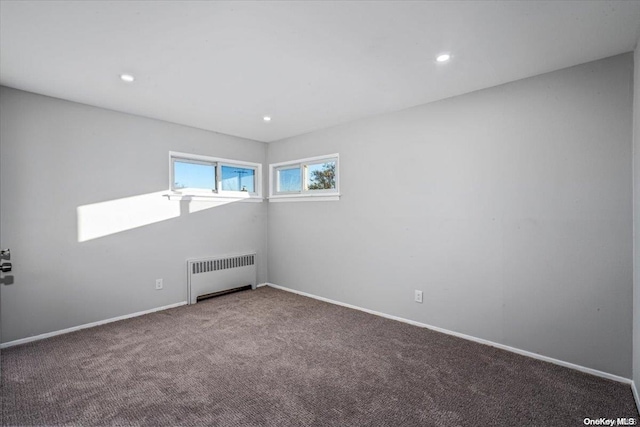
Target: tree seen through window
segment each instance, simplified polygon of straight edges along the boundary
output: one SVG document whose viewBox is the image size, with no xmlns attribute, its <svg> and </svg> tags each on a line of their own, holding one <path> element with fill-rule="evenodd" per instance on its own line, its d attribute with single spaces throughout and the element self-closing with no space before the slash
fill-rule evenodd
<svg viewBox="0 0 640 427">
<path fill-rule="evenodd" d="M 312 190 L 335 189 L 335 180 L 336 162 L 334 161 L 324 163 L 309 165 L 308 168 L 308 189 Z"/>
</svg>

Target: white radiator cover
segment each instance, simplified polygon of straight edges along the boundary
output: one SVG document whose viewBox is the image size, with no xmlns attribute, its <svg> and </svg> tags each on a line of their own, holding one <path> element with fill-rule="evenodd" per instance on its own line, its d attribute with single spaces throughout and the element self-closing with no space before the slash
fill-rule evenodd
<svg viewBox="0 0 640 427">
<path fill-rule="evenodd" d="M 187 260 L 188 304 L 195 304 L 199 296 L 205 295 L 228 290 L 244 286 L 251 285 L 255 290 L 257 280 L 256 271 L 256 252 L 243 254 L 219 256 Z"/>
</svg>

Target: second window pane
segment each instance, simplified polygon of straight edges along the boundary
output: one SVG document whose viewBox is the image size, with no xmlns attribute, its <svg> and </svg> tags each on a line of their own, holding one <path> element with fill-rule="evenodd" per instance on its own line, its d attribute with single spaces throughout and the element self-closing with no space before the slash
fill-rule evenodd
<svg viewBox="0 0 640 427">
<path fill-rule="evenodd" d="M 327 161 L 329 162 L 312 164 L 307 166 L 307 186 L 308 190 L 318 190 L 335 189 L 336 185 L 335 180 L 336 161 Z"/>
<path fill-rule="evenodd" d="M 245 168 L 230 166 L 222 166 L 221 168 L 222 178 L 222 191 L 241 191 L 253 193 L 255 192 L 255 170 L 250 168 Z"/>
<path fill-rule="evenodd" d="M 301 191 L 300 167 L 293 168 L 281 169 L 277 171 L 277 192 L 297 192 Z"/>
</svg>

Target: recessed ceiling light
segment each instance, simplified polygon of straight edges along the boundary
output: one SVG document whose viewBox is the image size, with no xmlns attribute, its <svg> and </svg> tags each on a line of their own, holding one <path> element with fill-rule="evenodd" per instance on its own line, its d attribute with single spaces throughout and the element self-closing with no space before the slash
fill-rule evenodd
<svg viewBox="0 0 640 427">
<path fill-rule="evenodd" d="M 263 121 L 268 122 L 272 121 L 271 120 L 271 117 L 269 116 L 264 116 L 263 119 Z"/>
<path fill-rule="evenodd" d="M 136 78 L 132 75 L 128 74 L 121 74 L 120 77 L 121 80 L 128 83 L 132 83 L 135 79 Z"/>
<path fill-rule="evenodd" d="M 441 54 L 436 58 L 437 62 L 444 62 L 448 61 L 451 57 L 450 54 L 443 53 L 445 54 Z"/>
</svg>

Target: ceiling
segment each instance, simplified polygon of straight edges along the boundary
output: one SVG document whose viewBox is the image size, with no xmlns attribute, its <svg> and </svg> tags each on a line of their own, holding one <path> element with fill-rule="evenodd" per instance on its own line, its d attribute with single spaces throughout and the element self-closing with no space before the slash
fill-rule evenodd
<svg viewBox="0 0 640 427">
<path fill-rule="evenodd" d="M 416 2 L 307 2 L 73 1 L 1 1 L 0 6 L 0 84 L 55 97 L 266 142 L 273 141 L 381 113 L 390 112 L 633 50 L 640 33 L 640 1 Z M 435 56 L 449 51 L 453 58 L 446 63 L 436 63 Z M 131 73 L 137 79 L 128 85 L 119 79 L 121 73 Z M 262 120 L 266 114 L 273 118 L 268 124 Z"/>
</svg>

